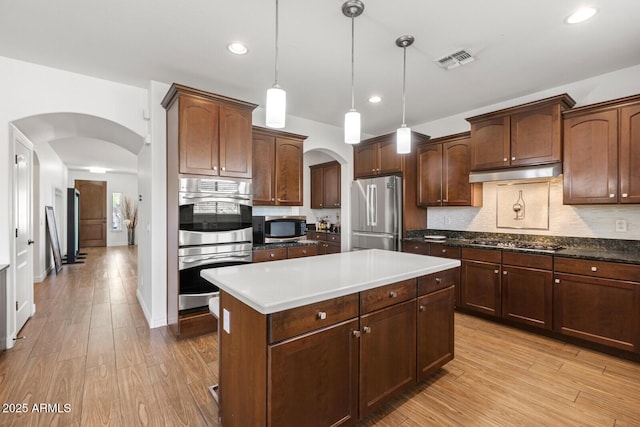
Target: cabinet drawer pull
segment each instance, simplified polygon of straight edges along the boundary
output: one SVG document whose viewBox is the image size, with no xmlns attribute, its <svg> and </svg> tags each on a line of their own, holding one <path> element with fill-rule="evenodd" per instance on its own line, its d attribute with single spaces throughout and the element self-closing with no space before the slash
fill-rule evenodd
<svg viewBox="0 0 640 427">
<path fill-rule="evenodd" d="M 592 272 L 597 272 L 597 268 L 596 266 L 592 266 L 591 269 Z"/>
<path fill-rule="evenodd" d="M 516 159 L 516 157 L 514 156 L 510 159 L 513 161 L 517 160 Z"/>
<path fill-rule="evenodd" d="M 615 198 L 615 194 L 614 193 L 610 193 L 609 196 L 611 198 Z"/>
<path fill-rule="evenodd" d="M 622 196 L 623 198 L 627 198 L 628 196 L 628 194 L 627 193 L 623 193 Z"/>
<path fill-rule="evenodd" d="M 389 297 L 392 298 L 396 298 L 398 295 L 396 291 L 390 291 L 389 293 Z"/>
<path fill-rule="evenodd" d="M 435 281 L 438 285 L 439 284 L 442 282 L 442 279 L 440 278 L 436 278 Z"/>
<path fill-rule="evenodd" d="M 320 320 L 325 320 L 327 317 L 327 313 L 323 311 L 321 311 L 317 313 L 317 319 Z"/>
<path fill-rule="evenodd" d="M 371 328 L 367 326 L 365 326 L 364 328 L 363 326 L 363 330 L 365 333 L 369 333 L 371 332 Z"/>
<path fill-rule="evenodd" d="M 493 271 L 495 272 L 493 273 L 498 274 L 499 272 L 499 270 L 497 269 Z"/>
<path fill-rule="evenodd" d="M 448 202 L 448 199 L 444 199 L 443 202 L 446 202 L 444 203 Z"/>
<path fill-rule="evenodd" d="M 507 156 L 506 158 L 505 156 L 503 159 L 504 162 L 507 162 L 508 160 Z"/>
<path fill-rule="evenodd" d="M 361 332 L 357 330 L 353 330 L 355 331 L 352 331 L 352 335 L 357 338 L 360 337 L 361 333 Z"/>
<path fill-rule="evenodd" d="M 447 249 L 442 249 L 442 253 L 447 253 Z"/>
<path fill-rule="evenodd" d="M 507 275 L 508 274 L 507 271 L 503 271 L 503 275 Z"/>
<path fill-rule="evenodd" d="M 226 168 L 224 167 L 221 168 L 222 171 L 226 171 Z"/>
<path fill-rule="evenodd" d="M 426 309 L 427 308 L 423 305 L 420 305 L 419 307 L 419 311 L 424 312 Z"/>
</svg>

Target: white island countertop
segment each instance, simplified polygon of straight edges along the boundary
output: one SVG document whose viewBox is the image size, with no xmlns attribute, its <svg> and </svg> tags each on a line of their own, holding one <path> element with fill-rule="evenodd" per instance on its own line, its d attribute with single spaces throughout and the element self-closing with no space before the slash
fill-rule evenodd
<svg viewBox="0 0 640 427">
<path fill-rule="evenodd" d="M 360 251 L 348 252 L 218 268 L 201 270 L 201 276 L 236 298 L 262 314 L 269 314 L 358 292 L 384 285 L 457 267 L 461 265 L 459 260 L 441 258 L 407 253 L 371 249 Z"/>
</svg>

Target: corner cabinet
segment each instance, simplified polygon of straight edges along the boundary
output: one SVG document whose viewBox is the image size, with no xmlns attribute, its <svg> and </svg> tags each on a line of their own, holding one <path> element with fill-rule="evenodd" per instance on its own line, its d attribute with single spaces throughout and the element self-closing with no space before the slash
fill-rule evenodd
<svg viewBox="0 0 640 427">
<path fill-rule="evenodd" d="M 167 156 L 178 156 L 178 168 L 177 173 L 184 174 L 240 178 L 252 178 L 251 129 L 252 112 L 256 105 L 176 84 L 173 84 L 161 104 L 167 109 Z"/>
<path fill-rule="evenodd" d="M 418 147 L 417 162 L 418 188 L 417 205 L 422 206 L 482 206 L 482 184 L 469 184 L 470 160 L 470 132 L 458 134 L 430 140 L 429 143 L 423 144 Z"/>
<path fill-rule="evenodd" d="M 562 161 L 562 111 L 572 107 L 576 103 L 568 94 L 556 96 L 510 108 L 473 117 L 467 119 L 471 125 L 471 171 L 544 164 Z"/>
<path fill-rule="evenodd" d="M 307 138 L 306 136 L 254 126 L 252 151 L 254 159 L 253 166 L 253 205 L 258 206 L 303 206 L 303 141 Z"/>
<path fill-rule="evenodd" d="M 311 188 L 311 209 L 337 208 L 341 208 L 341 165 L 336 161 L 324 163 L 310 166 Z"/>
<path fill-rule="evenodd" d="M 565 137 L 564 156 L 564 189 L 563 200 L 564 204 L 625 204 L 640 203 L 640 177 L 636 172 L 640 167 L 640 95 L 582 107 L 564 113 L 564 133 Z"/>
</svg>

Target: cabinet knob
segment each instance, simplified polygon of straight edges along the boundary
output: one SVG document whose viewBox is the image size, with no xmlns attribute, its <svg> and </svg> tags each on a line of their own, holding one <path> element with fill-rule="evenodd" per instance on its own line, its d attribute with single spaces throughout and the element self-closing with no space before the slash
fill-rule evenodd
<svg viewBox="0 0 640 427">
<path fill-rule="evenodd" d="M 560 279 L 556 279 L 553 281 L 557 284 L 561 283 L 560 282 Z"/>
<path fill-rule="evenodd" d="M 499 270 L 497 269 L 493 271 L 495 272 L 493 273 L 498 274 L 499 272 Z"/>
<path fill-rule="evenodd" d="M 441 199 L 438 199 L 435 201 L 440 202 L 441 202 Z"/>
<path fill-rule="evenodd" d="M 420 305 L 419 307 L 419 311 L 424 312 L 426 309 L 427 308 L 423 305 Z"/>
<path fill-rule="evenodd" d="M 364 328 L 363 326 L 363 330 L 365 333 L 369 333 L 371 332 L 371 328 L 367 326 L 365 326 Z"/>
<path fill-rule="evenodd" d="M 591 269 L 592 272 L 597 272 L 597 268 L 596 266 L 592 266 Z"/>
<path fill-rule="evenodd" d="M 516 158 L 514 155 L 511 159 L 512 161 L 516 160 Z"/>
<path fill-rule="evenodd" d="M 444 199 L 443 202 L 446 202 L 444 203 L 448 202 L 448 199 Z"/>
<path fill-rule="evenodd" d="M 217 166 L 214 166 L 213 169 L 215 172 L 217 170 Z"/>
<path fill-rule="evenodd" d="M 615 194 L 614 193 L 610 193 L 609 196 L 611 198 L 615 198 Z"/>
<path fill-rule="evenodd" d="M 270 253 L 269 256 L 270 258 L 274 258 L 275 256 L 275 254 L 274 253 Z"/>
<path fill-rule="evenodd" d="M 447 253 L 447 249 L 442 249 L 442 253 Z"/>
<path fill-rule="evenodd" d="M 377 170 L 374 168 L 370 171 L 374 172 Z"/>
<path fill-rule="evenodd" d="M 440 278 L 436 278 L 435 280 L 437 284 L 440 284 L 442 281 L 442 279 Z"/>
<path fill-rule="evenodd" d="M 503 275 L 507 275 L 508 274 L 507 271 L 503 271 Z"/>
<path fill-rule="evenodd" d="M 222 167 L 221 170 L 224 171 L 227 169 L 224 167 Z"/>
<path fill-rule="evenodd" d="M 317 319 L 320 320 L 325 320 L 327 317 L 327 313 L 323 311 L 321 311 L 317 313 Z"/>
<path fill-rule="evenodd" d="M 628 196 L 628 194 L 627 193 L 623 193 L 622 196 L 623 198 L 627 198 Z"/>
<path fill-rule="evenodd" d="M 274 200 L 275 202 L 275 198 L 271 198 L 272 203 Z"/>
<path fill-rule="evenodd" d="M 361 333 L 361 332 L 357 330 L 353 330 L 355 331 L 352 331 L 352 335 L 357 338 L 360 337 Z"/>
<path fill-rule="evenodd" d="M 302 253 L 306 255 L 307 254 L 307 250 L 305 248 L 304 250 L 303 248 Z"/>
<path fill-rule="evenodd" d="M 508 160 L 508 158 L 506 157 L 502 159 L 504 160 L 502 161 L 507 162 Z"/>
<path fill-rule="evenodd" d="M 396 298 L 398 295 L 396 291 L 390 291 L 389 293 L 389 297 L 392 298 Z"/>
</svg>

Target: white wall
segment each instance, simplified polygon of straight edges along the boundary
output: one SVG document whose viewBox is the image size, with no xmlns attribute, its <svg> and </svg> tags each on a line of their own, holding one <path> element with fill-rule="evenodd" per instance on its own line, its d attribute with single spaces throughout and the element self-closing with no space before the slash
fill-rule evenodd
<svg viewBox="0 0 640 427">
<path fill-rule="evenodd" d="M 75 187 L 75 180 L 82 180 L 105 181 L 107 186 L 106 192 L 107 202 L 107 246 L 122 246 L 128 244 L 127 233 L 126 227 L 123 226 L 122 230 L 118 231 L 114 231 L 111 226 L 112 212 L 112 193 L 122 193 L 123 197 L 129 197 L 134 204 L 138 206 L 138 179 L 136 175 L 125 173 L 115 173 L 111 172 L 103 174 L 95 174 L 87 171 L 73 170 L 68 170 L 68 177 L 67 188 L 71 188 Z M 140 227 L 139 225 L 135 234 L 139 231 Z M 136 242 L 138 238 L 136 235 Z"/>
<path fill-rule="evenodd" d="M 560 94 L 567 93 L 576 100 L 576 106 L 580 106 L 638 94 L 640 93 L 640 65 L 572 83 L 460 114 L 411 127 L 417 131 L 435 137 L 448 135 L 469 130 L 470 126 L 465 118 L 529 102 Z M 640 240 L 640 205 L 621 206 L 621 205 L 566 206 L 562 204 L 562 180 L 554 180 L 551 185 L 550 200 L 550 223 L 549 230 L 521 230 L 525 234 L 556 235 Z M 461 207 L 440 207 L 428 208 L 428 228 L 445 230 L 502 232 L 511 233 L 514 229 L 496 229 L 496 183 L 483 183 L 483 208 Z M 615 232 L 615 219 L 625 219 L 628 223 L 628 232 L 624 233 Z"/>
</svg>

